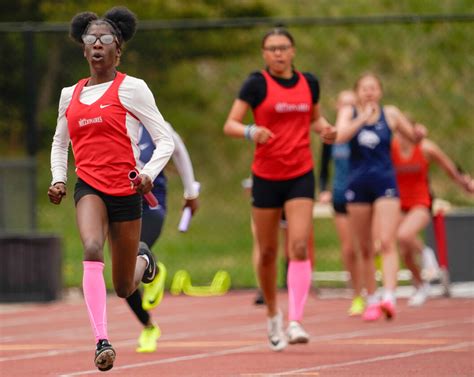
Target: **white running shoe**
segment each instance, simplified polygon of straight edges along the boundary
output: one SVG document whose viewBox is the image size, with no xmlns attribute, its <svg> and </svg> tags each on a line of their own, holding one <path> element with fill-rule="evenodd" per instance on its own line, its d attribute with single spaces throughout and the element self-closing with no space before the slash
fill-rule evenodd
<svg viewBox="0 0 474 377">
<path fill-rule="evenodd" d="M 419 287 L 417 288 L 415 292 L 410 298 L 408 302 L 408 306 L 414 307 L 418 307 L 423 305 L 426 301 L 428 297 L 430 287 L 428 283 L 424 283 Z"/>
<path fill-rule="evenodd" d="M 309 335 L 303 328 L 301 324 L 295 321 L 290 321 L 287 331 L 288 341 L 290 344 L 307 343 L 309 342 Z"/>
<path fill-rule="evenodd" d="M 268 318 L 267 323 L 268 336 L 270 349 L 274 351 L 281 351 L 287 347 L 287 340 L 283 330 L 283 316 L 280 310 L 274 317 Z"/>
</svg>

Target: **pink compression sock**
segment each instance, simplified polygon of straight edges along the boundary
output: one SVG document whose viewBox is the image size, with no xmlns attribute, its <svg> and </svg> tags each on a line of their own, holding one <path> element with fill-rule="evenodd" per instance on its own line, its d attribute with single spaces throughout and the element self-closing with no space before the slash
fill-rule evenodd
<svg viewBox="0 0 474 377">
<path fill-rule="evenodd" d="M 311 284 L 312 272 L 311 262 L 309 259 L 304 261 L 290 260 L 288 268 L 287 279 L 289 302 L 289 313 L 288 317 L 289 321 L 302 321 L 304 308 L 309 292 Z"/>
<path fill-rule="evenodd" d="M 97 342 L 101 339 L 108 339 L 107 332 L 106 301 L 106 289 L 103 275 L 104 263 L 96 261 L 83 261 L 84 270 L 83 275 L 83 288 L 84 296 L 88 311 L 91 325 Z"/>
</svg>

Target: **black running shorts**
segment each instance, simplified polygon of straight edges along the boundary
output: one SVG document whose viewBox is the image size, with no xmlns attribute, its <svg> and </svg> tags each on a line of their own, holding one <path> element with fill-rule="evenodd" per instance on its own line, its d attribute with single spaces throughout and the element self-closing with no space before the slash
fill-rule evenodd
<svg viewBox="0 0 474 377">
<path fill-rule="evenodd" d="M 142 196 L 137 193 L 129 196 L 114 196 L 105 194 L 97 190 L 79 178 L 78 179 L 75 186 L 74 197 L 76 207 L 80 199 L 86 195 L 96 195 L 100 197 L 106 205 L 109 221 L 111 222 L 132 221 L 141 218 L 142 214 Z"/>
<path fill-rule="evenodd" d="M 313 171 L 312 170 L 301 176 L 291 179 L 278 181 L 265 179 L 257 176 L 253 174 L 252 197 L 252 206 L 259 208 L 282 208 L 286 201 L 297 198 L 309 198 L 314 200 L 315 182 Z"/>
</svg>

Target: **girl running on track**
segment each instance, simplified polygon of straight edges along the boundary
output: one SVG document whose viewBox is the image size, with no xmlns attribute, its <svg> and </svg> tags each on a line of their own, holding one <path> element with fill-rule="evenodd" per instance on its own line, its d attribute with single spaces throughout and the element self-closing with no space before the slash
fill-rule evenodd
<svg viewBox="0 0 474 377">
<path fill-rule="evenodd" d="M 432 163 L 439 165 L 455 183 L 468 193 L 474 193 L 472 179 L 458 170 L 455 164 L 442 150 L 436 143 L 428 139 L 423 139 L 419 144 L 415 144 L 402 134 L 396 132 L 392 142 L 391 155 L 395 170 L 400 196 L 401 206 L 403 217 L 398 229 L 397 237 L 399 248 L 405 264 L 411 272 L 416 290 L 408 302 L 408 306 L 422 306 L 429 295 L 429 284 L 423 282 L 420 270 L 416 260 L 418 255 L 423 252 L 426 247 L 423 242 L 418 236 L 420 232 L 426 228 L 431 219 L 432 198 L 429 185 L 429 168 Z"/>
<path fill-rule="evenodd" d="M 224 134 L 238 138 L 245 138 L 257 145 L 252 166 L 252 212 L 259 249 L 258 274 L 267 309 L 269 347 L 275 351 L 282 351 L 289 343 L 305 343 L 309 341 L 309 336 L 301 325 L 305 303 L 310 289 L 312 272 L 307 246 L 312 226 L 312 213 L 315 187 L 313 171 L 313 162 L 310 144 L 310 128 L 321 134 L 323 141 L 331 143 L 336 137 L 335 129 L 319 114 L 319 85 L 317 79 L 309 73 L 302 73 L 293 68 L 293 59 L 295 55 L 294 39 L 289 32 L 280 27 L 268 32 L 263 38 L 261 46 L 266 68 L 250 75 L 242 86 L 238 97 L 234 102 L 224 126 Z M 289 262 L 287 282 L 289 298 L 289 324 L 286 337 L 283 328 L 283 316 L 277 305 L 277 264 L 279 224 L 283 208 L 288 226 Z M 255 124 L 243 125 L 243 119 L 251 108 Z"/>
<path fill-rule="evenodd" d="M 357 81 L 354 89 L 357 96 L 357 107 L 345 106 L 338 111 L 336 126 L 338 130 L 337 143 L 350 142 L 350 167 L 347 190 L 345 194 L 349 216 L 349 223 L 361 252 L 363 261 L 363 271 L 367 293 L 367 306 L 363 315 L 364 321 L 375 321 L 384 314 L 388 320 L 395 316 L 396 299 L 395 294 L 399 264 L 396 246 L 396 234 L 400 218 L 400 203 L 394 171 L 390 156 L 391 133 L 397 129 L 413 142 L 419 142 L 426 131 L 423 127 L 413 128 L 404 115 L 394 106 L 380 104 L 383 94 L 381 81 L 373 74 L 368 73 L 361 76 Z M 382 300 L 376 295 L 376 288 L 374 258 L 374 246 L 375 242 L 381 252 L 383 263 L 382 273 L 384 290 Z"/>
<path fill-rule="evenodd" d="M 96 342 L 94 363 L 100 371 L 112 369 L 116 354 L 108 339 L 106 311 L 106 289 L 103 275 L 104 261 L 103 251 L 105 242 L 108 237 L 112 260 L 112 277 L 115 290 L 119 297 L 127 297 L 136 290 L 140 282 L 151 283 L 157 276 L 156 263 L 152 254 L 144 242 L 139 244 L 142 212 L 142 194 L 150 192 L 154 180 L 167 163 L 174 149 L 171 132 L 156 106 L 153 95 L 144 81 L 124 74 L 117 71 L 124 42 L 133 37 L 136 27 L 136 16 L 126 8 L 114 7 L 101 18 L 90 12 L 79 13 L 71 20 L 70 35 L 73 40 L 81 44 L 84 56 L 89 65 L 90 77 L 80 80 L 76 85 L 64 88 L 61 93 L 58 118 L 51 153 L 52 182 L 47 193 L 52 203 L 59 205 L 66 192 L 68 148 L 71 142 L 75 159 L 77 179 L 74 192 L 76 219 L 84 251 L 83 292 Z M 127 174 L 136 167 L 139 154 L 138 134 L 140 122 L 144 124 L 156 145 L 152 158 L 140 171 L 141 183 L 132 189 Z"/>
<path fill-rule="evenodd" d="M 154 352 L 157 347 L 157 341 L 161 334 L 160 328 L 152 320 L 149 310 L 161 302 L 165 286 L 166 274 L 166 267 L 159 261 L 158 266 L 159 277 L 149 284 L 145 284 L 143 298 L 139 289 L 135 290 L 126 300 L 133 312 L 144 327 L 138 340 L 137 352 Z M 143 209 L 141 233 L 140 239 L 151 249 L 160 236 L 167 211 L 167 178 L 162 170 L 153 183 L 152 192 L 158 200 L 159 205 L 151 208 L 147 202 L 143 200 Z M 172 134 L 175 147 L 172 158 L 180 176 L 184 187 L 184 207 L 189 207 L 193 215 L 198 210 L 199 204 L 198 198 L 199 194 L 195 181 L 193 167 L 187 149 L 179 135 L 172 128 Z M 155 150 L 155 146 L 149 132 L 140 124 L 139 135 L 140 154 L 137 167 L 141 168 L 149 162 Z"/>
<path fill-rule="evenodd" d="M 327 204 L 332 201 L 333 207 L 335 213 L 334 218 L 336 229 L 341 245 L 342 257 L 345 268 L 350 274 L 353 292 L 353 297 L 351 305 L 348 312 L 350 316 L 362 315 L 365 305 L 362 295 L 362 288 L 363 288 L 360 264 L 354 248 L 353 237 L 349 224 L 346 205 L 345 192 L 347 188 L 347 178 L 349 174 L 349 169 L 350 147 L 348 143 L 341 144 L 323 144 L 321 161 L 320 178 L 320 187 L 319 202 Z M 337 104 L 338 110 L 345 106 L 355 107 L 356 103 L 356 94 L 351 90 L 344 90 L 338 95 Z M 334 161 L 334 177 L 332 181 L 332 192 L 328 190 L 329 170 L 329 166 L 331 159 Z"/>
</svg>

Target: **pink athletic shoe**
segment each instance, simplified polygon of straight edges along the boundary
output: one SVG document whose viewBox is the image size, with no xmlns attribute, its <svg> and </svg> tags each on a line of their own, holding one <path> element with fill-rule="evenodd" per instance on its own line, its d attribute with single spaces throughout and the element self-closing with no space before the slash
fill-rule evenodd
<svg viewBox="0 0 474 377">
<path fill-rule="evenodd" d="M 396 312 L 394 303 L 391 301 L 387 300 L 381 302 L 380 307 L 381 311 L 384 313 L 387 320 L 390 320 L 394 318 Z"/>
<path fill-rule="evenodd" d="M 379 303 L 374 304 L 368 305 L 364 312 L 361 318 L 365 321 L 375 321 L 379 319 L 382 315 L 382 311 Z"/>
</svg>

